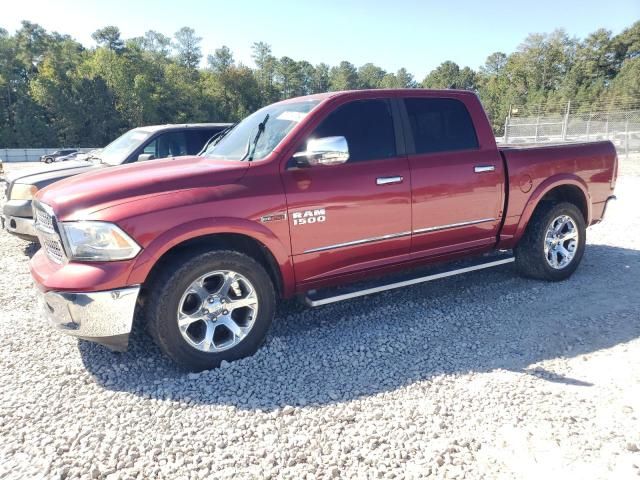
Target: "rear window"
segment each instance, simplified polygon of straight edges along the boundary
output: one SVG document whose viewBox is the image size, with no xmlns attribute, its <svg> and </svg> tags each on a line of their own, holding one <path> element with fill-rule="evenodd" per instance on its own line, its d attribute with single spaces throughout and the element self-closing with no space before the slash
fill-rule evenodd
<svg viewBox="0 0 640 480">
<path fill-rule="evenodd" d="M 470 116 L 464 104 L 458 100 L 450 99 L 409 98 L 404 100 L 409 118 L 417 154 L 477 149 L 478 142 L 475 130 Z"/>
</svg>

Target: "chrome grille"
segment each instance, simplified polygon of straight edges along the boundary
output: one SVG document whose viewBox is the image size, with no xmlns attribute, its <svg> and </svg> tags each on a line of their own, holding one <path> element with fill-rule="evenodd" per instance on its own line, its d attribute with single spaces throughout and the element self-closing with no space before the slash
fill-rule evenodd
<svg viewBox="0 0 640 480">
<path fill-rule="evenodd" d="M 49 231 L 54 231 L 53 218 L 50 214 L 39 208 L 35 209 L 36 218 L 35 216 L 36 224 Z"/>
<path fill-rule="evenodd" d="M 47 238 L 41 239 L 42 244 L 46 252 L 50 259 L 57 263 L 62 263 L 65 257 L 62 247 L 60 243 L 57 239 Z"/>
<path fill-rule="evenodd" d="M 33 201 L 33 207 L 35 228 L 41 245 L 49 258 L 54 262 L 60 264 L 64 262 L 66 257 L 60 237 L 56 227 L 56 221 L 55 217 L 52 213 L 50 208 L 37 201 Z"/>
</svg>

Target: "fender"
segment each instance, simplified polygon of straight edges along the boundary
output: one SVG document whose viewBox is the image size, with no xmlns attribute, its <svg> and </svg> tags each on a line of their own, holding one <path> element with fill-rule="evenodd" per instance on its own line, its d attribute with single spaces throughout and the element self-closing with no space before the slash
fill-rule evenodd
<svg viewBox="0 0 640 480">
<path fill-rule="evenodd" d="M 534 211 L 542 199 L 548 192 L 557 187 L 567 185 L 578 187 L 581 191 L 586 201 L 588 216 L 587 214 L 586 225 L 590 225 L 592 214 L 592 209 L 591 200 L 586 183 L 579 176 L 572 174 L 559 174 L 551 177 L 542 182 L 534 191 L 530 196 L 522 213 L 516 230 L 513 239 L 514 246 L 522 237 Z"/>
<path fill-rule="evenodd" d="M 136 259 L 128 279 L 128 285 L 143 283 L 158 260 L 170 249 L 186 241 L 200 237 L 215 234 L 239 234 L 247 236 L 260 243 L 272 254 L 279 267 L 282 280 L 283 296 L 287 298 L 293 295 L 295 290 L 295 276 L 289 252 L 278 237 L 270 230 L 258 223 L 250 220 L 233 217 L 216 217 L 195 220 L 178 225 L 158 236 L 146 247 Z"/>
</svg>

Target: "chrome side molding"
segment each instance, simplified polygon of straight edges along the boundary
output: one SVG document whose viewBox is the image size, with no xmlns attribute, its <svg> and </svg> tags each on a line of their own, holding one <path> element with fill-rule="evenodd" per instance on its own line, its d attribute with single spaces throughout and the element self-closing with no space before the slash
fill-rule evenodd
<svg viewBox="0 0 640 480">
<path fill-rule="evenodd" d="M 368 238 L 341 243 L 306 250 L 302 253 L 311 253 L 324 251 L 339 248 L 357 245 L 407 236 L 414 234 L 419 234 L 466 226 L 495 221 L 494 217 L 483 219 L 470 221 L 438 226 L 424 228 L 403 232 Z"/>
<path fill-rule="evenodd" d="M 343 247 L 352 246 L 384 240 L 402 237 L 411 235 L 411 231 L 402 232 L 375 237 L 368 238 L 364 239 L 351 241 L 332 245 L 305 250 L 303 253 L 311 253 L 324 251 Z"/>
<path fill-rule="evenodd" d="M 457 223 L 438 226 L 424 228 L 413 230 L 413 234 L 418 234 L 422 233 L 431 232 L 448 229 L 484 223 L 495 221 L 495 218 L 487 218 L 483 219 Z"/>
</svg>

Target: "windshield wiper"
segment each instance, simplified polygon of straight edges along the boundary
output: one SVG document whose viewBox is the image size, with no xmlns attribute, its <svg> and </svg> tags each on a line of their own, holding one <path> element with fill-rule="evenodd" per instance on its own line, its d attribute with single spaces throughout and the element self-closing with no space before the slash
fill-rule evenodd
<svg viewBox="0 0 640 480">
<path fill-rule="evenodd" d="M 266 124 L 270 117 L 268 113 L 262 122 L 258 126 L 258 131 L 246 155 L 241 159 L 243 160 L 248 159 L 248 161 L 252 161 L 254 156 L 256 147 L 262 133 L 264 132 Z"/>
<path fill-rule="evenodd" d="M 85 161 L 98 160 L 99 163 L 104 163 L 104 162 L 100 157 L 93 155 L 91 155 L 85 159 Z"/>
<path fill-rule="evenodd" d="M 205 154 L 208 149 L 216 145 L 238 124 L 237 122 L 217 133 L 210 138 L 198 154 L 198 156 Z"/>
</svg>

